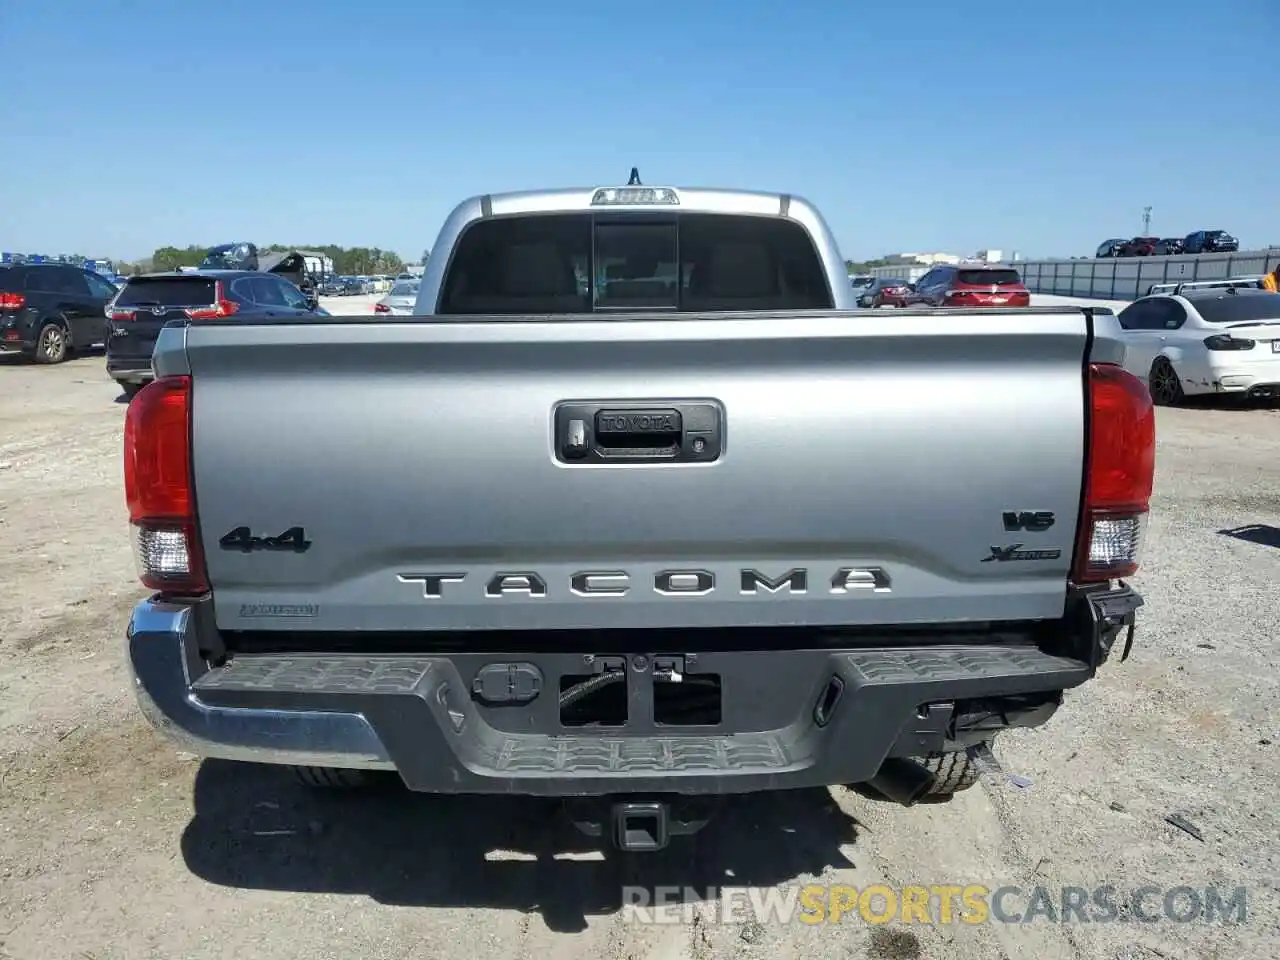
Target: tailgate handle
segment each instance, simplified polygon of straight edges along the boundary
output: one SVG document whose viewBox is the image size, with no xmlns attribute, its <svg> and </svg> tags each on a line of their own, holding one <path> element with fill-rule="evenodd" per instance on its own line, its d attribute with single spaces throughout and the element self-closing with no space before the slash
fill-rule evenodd
<svg viewBox="0 0 1280 960">
<path fill-rule="evenodd" d="M 594 435 L 597 446 L 604 452 L 624 456 L 641 456 L 660 453 L 669 457 L 677 453 L 683 436 L 682 417 L 680 411 L 673 408 L 656 409 L 602 410 L 595 414 Z"/>
<path fill-rule="evenodd" d="M 719 458 L 722 446 L 723 410 L 715 401 L 659 402 L 576 401 L 559 404 L 555 412 L 556 456 L 563 463 L 600 463 L 708 462 Z"/>
</svg>

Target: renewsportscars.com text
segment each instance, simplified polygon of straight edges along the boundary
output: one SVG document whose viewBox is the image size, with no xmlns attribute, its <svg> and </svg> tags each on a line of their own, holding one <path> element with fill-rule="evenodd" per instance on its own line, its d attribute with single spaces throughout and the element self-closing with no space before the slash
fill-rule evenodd
<svg viewBox="0 0 1280 960">
<path fill-rule="evenodd" d="M 1062 888 L 939 884 L 892 887 L 882 884 L 864 887 L 813 884 L 783 888 L 715 887 L 702 889 L 675 886 L 623 888 L 623 917 L 629 923 L 691 923 L 695 917 L 722 923 L 766 922 L 816 924 L 849 921 L 879 924 L 894 922 L 925 924 L 1044 923 L 1245 923 L 1247 919 L 1247 888 L 1141 886 L 1124 891 L 1110 884 L 1094 888 L 1067 886 Z"/>
</svg>

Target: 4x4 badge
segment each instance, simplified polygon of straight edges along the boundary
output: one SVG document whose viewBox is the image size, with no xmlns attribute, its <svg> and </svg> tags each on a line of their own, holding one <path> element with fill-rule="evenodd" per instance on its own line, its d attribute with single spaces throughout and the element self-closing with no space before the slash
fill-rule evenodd
<svg viewBox="0 0 1280 960">
<path fill-rule="evenodd" d="M 1061 555 L 1061 549 L 1039 550 L 1021 550 L 1023 544 L 1018 543 L 1006 546 L 991 546 L 989 556 L 983 558 L 981 562 L 999 562 L 1060 559 Z"/>
</svg>

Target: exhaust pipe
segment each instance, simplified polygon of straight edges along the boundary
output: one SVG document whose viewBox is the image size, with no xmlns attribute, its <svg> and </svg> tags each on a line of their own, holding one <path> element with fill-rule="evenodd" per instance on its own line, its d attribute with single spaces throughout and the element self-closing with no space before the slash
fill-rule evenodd
<svg viewBox="0 0 1280 960">
<path fill-rule="evenodd" d="M 868 785 L 887 798 L 904 806 L 910 807 L 919 801 L 933 786 L 936 781 L 936 776 L 924 766 L 915 761 L 904 758 L 889 758 L 883 764 L 875 776 L 868 781 Z"/>
</svg>

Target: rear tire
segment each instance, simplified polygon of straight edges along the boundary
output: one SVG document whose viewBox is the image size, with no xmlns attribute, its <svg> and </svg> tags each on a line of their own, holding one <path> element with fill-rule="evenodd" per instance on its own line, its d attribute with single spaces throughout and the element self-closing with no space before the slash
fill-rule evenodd
<svg viewBox="0 0 1280 960">
<path fill-rule="evenodd" d="M 63 362 L 66 358 L 70 348 L 70 338 L 65 326 L 55 321 L 49 321 L 44 324 L 39 331 L 34 357 L 38 363 L 47 364 L 55 364 Z"/>
<path fill-rule="evenodd" d="M 119 385 L 123 393 L 127 398 L 132 399 L 146 384 L 122 382 Z"/>
<path fill-rule="evenodd" d="M 914 759 L 935 775 L 936 781 L 922 798 L 920 802 L 940 802 L 948 800 L 955 794 L 968 789 L 980 779 L 981 771 L 977 764 L 964 749 L 956 752 L 936 753 Z M 989 748 L 992 741 L 987 741 Z"/>
<path fill-rule="evenodd" d="M 1158 357 L 1153 364 L 1148 379 L 1150 393 L 1155 404 L 1163 406 L 1175 406 L 1181 403 L 1185 397 L 1180 381 L 1170 361 L 1164 357 Z"/>
<path fill-rule="evenodd" d="M 334 768 L 307 766 L 295 766 L 291 768 L 296 779 L 301 783 L 314 789 L 337 790 L 351 790 L 365 788 L 372 784 L 373 780 L 368 771 L 357 769 Z"/>
</svg>

